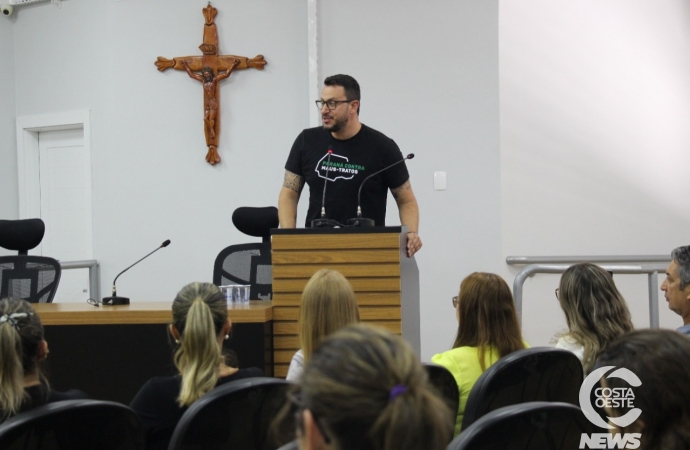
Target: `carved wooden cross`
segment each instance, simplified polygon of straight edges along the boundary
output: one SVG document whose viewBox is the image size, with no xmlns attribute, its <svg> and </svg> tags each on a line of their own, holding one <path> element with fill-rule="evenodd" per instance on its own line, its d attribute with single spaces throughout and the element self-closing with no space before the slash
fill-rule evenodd
<svg viewBox="0 0 690 450">
<path fill-rule="evenodd" d="M 262 54 L 252 58 L 230 55 L 219 55 L 218 48 L 218 37 L 216 25 L 214 21 L 218 11 L 210 3 L 203 10 L 205 21 L 203 36 L 203 43 L 199 46 L 204 56 L 196 56 L 176 57 L 171 60 L 159 56 L 155 64 L 159 71 L 164 71 L 169 68 L 180 70 L 186 70 L 190 77 L 201 82 L 204 90 L 204 129 L 208 151 L 205 160 L 212 165 L 222 161 L 217 151 L 220 128 L 220 91 L 218 82 L 223 79 L 229 77 L 233 70 L 240 70 L 251 68 L 262 70 L 267 63 Z M 201 71 L 201 75 L 195 72 Z"/>
</svg>

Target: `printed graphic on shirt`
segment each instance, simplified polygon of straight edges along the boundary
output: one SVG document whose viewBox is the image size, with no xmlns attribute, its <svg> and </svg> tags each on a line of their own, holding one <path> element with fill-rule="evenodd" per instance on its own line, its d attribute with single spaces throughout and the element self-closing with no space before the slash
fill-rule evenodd
<svg viewBox="0 0 690 450">
<path fill-rule="evenodd" d="M 340 178 L 345 180 L 349 180 L 359 173 L 365 171 L 365 167 L 357 164 L 350 164 L 347 157 L 342 156 L 331 153 L 329 159 L 329 153 L 326 153 L 317 164 L 315 170 L 320 178 L 328 179 L 330 181 L 335 181 Z"/>
</svg>

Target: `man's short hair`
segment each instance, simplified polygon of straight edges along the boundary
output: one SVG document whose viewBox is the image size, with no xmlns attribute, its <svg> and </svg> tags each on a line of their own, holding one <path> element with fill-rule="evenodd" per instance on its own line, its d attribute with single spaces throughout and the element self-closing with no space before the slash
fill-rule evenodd
<svg viewBox="0 0 690 450">
<path fill-rule="evenodd" d="M 673 250 L 671 254 L 673 261 L 678 265 L 679 269 L 678 271 L 681 283 L 680 285 L 680 289 L 684 289 L 690 282 L 690 246 L 682 246 Z"/>
<path fill-rule="evenodd" d="M 327 77 L 324 81 L 324 86 L 340 86 L 344 88 L 345 94 L 348 101 L 356 100 L 360 101 L 360 87 L 357 81 L 351 76 L 343 74 L 339 74 Z M 359 115 L 359 106 L 357 111 Z"/>
</svg>

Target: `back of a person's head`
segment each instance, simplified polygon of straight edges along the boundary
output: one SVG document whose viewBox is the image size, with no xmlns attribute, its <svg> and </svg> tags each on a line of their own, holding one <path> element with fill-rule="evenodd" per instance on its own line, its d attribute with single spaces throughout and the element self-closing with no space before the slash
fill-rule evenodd
<svg viewBox="0 0 690 450">
<path fill-rule="evenodd" d="M 584 353 L 583 366 L 587 372 L 591 368 L 599 353 L 609 342 L 624 334 L 633 330 L 630 312 L 624 299 L 618 290 L 610 273 L 598 266 L 590 263 L 580 263 L 569 267 L 563 274 L 560 282 L 558 296 L 559 302 L 565 314 L 570 336 L 584 347 Z"/>
<path fill-rule="evenodd" d="M 24 376 L 38 370 L 41 345 L 44 339 L 44 330 L 39 318 L 30 304 L 23 299 L 5 298 L 0 301 L 0 422 L 17 413 L 24 399 Z"/>
<path fill-rule="evenodd" d="M 624 335 L 607 346 L 593 368 L 609 366 L 628 369 L 640 379 L 641 385 L 633 388 L 621 378 L 613 377 L 602 379 L 602 384 L 609 388 L 631 388 L 634 394 L 633 407 L 642 410 L 639 418 L 630 426 L 620 432 L 641 433 L 641 450 L 680 450 L 690 449 L 690 338 L 673 330 L 639 330 Z M 613 415 L 619 417 L 628 412 L 630 408 L 613 407 Z"/>
<path fill-rule="evenodd" d="M 305 287 L 302 296 L 300 311 L 300 345 L 306 361 L 310 358 L 313 351 L 323 338 L 344 327 L 359 322 L 359 315 L 355 295 L 351 285 L 343 275 L 336 271 L 327 269 L 321 269 L 313 275 Z"/>
<path fill-rule="evenodd" d="M 228 319 L 226 299 L 217 286 L 210 283 L 196 282 L 187 285 L 178 293 L 172 305 L 173 325 L 179 334 L 179 345 L 175 353 L 174 360 L 175 364 L 182 376 L 182 387 L 178 401 L 183 406 L 189 405 L 214 387 L 219 377 L 219 369 L 222 356 L 217 340 L 219 335 Z"/>
<path fill-rule="evenodd" d="M 401 338 L 376 327 L 362 324 L 344 328 L 325 339 L 316 350 L 305 367 L 301 382 L 301 408 L 309 410 L 328 439 L 340 450 L 440 450 L 445 448 L 452 437 L 455 416 L 441 399 L 431 391 L 426 372 L 413 351 Z"/>
<path fill-rule="evenodd" d="M 452 348 L 467 346 L 480 348 L 480 363 L 484 363 L 483 352 L 488 349 L 495 348 L 498 352 L 498 356 L 502 357 L 516 350 L 524 348 L 519 324 L 512 294 L 506 282 L 498 275 L 491 273 L 475 272 L 466 277 L 461 284 L 458 299 L 458 333 Z"/>
</svg>

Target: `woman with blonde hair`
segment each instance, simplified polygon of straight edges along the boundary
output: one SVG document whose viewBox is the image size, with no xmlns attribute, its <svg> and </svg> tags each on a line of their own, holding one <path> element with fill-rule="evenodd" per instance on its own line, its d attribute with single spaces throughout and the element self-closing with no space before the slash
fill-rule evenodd
<svg viewBox="0 0 690 450">
<path fill-rule="evenodd" d="M 506 282 L 497 274 L 475 272 L 466 277 L 461 283 L 459 295 L 452 298 L 458 322 L 457 336 L 451 350 L 432 356 L 432 362 L 445 367 L 454 375 L 459 389 L 460 399 L 455 428 L 455 435 L 460 433 L 464 411 L 470 391 L 481 374 L 490 366 L 503 357 L 517 350 L 528 347 L 522 338 L 512 295 Z"/>
<path fill-rule="evenodd" d="M 305 367 L 299 392 L 292 397 L 296 408 L 297 430 L 300 450 L 336 449 L 341 450 L 444 450 L 452 438 L 453 414 L 440 397 L 432 391 L 425 370 L 412 350 L 402 339 L 382 329 L 367 325 L 355 325 L 344 328 L 325 339 L 315 351 Z"/>
<path fill-rule="evenodd" d="M 600 352 L 612 341 L 622 335 L 633 330 L 630 312 L 624 299 L 616 287 L 611 274 L 600 267 L 590 263 L 580 263 L 569 267 L 562 275 L 559 287 L 556 291 L 556 296 L 565 315 L 569 331 L 560 335 L 556 347 L 572 351 L 582 362 L 585 373 L 589 373 Z"/>
<path fill-rule="evenodd" d="M 76 390 L 60 392 L 51 389 L 40 371 L 40 362 L 47 358 L 49 352 L 47 343 L 44 338 L 44 329 L 38 316 L 31 305 L 26 300 L 11 298 L 0 299 L 0 423 L 21 412 L 52 402 L 86 398 L 83 392 Z"/>
<path fill-rule="evenodd" d="M 218 385 L 243 378 L 263 376 L 263 372 L 256 368 L 238 369 L 227 364 L 222 353 L 222 342 L 228 339 L 231 332 L 231 323 L 228 317 L 226 299 L 217 286 L 210 283 L 195 282 L 187 285 L 177 294 L 172 306 L 173 323 L 169 325 L 169 330 L 177 345 L 174 355 L 174 363 L 180 374 L 176 376 L 154 378 L 145 383 L 133 400 L 130 406 L 142 419 L 146 435 L 147 449 L 167 449 L 169 441 L 180 418 L 190 405 Z"/>
<path fill-rule="evenodd" d="M 345 277 L 337 271 L 326 269 L 321 269 L 313 275 L 305 287 L 302 296 L 300 309 L 299 330 L 300 350 L 295 353 L 290 364 L 286 380 L 294 381 L 298 380 L 301 374 L 304 363 L 308 361 L 319 342 L 329 335 L 346 326 L 359 322 L 359 314 L 355 297 L 352 287 Z"/>
</svg>

